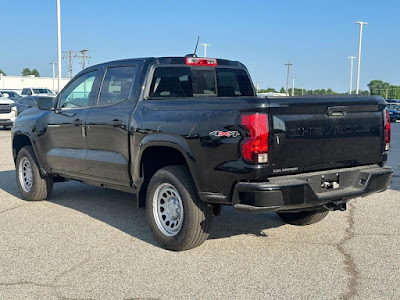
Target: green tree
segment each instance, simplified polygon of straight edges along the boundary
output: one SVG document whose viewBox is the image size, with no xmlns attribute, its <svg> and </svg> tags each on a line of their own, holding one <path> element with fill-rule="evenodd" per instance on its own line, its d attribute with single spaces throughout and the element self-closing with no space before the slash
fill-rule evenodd
<svg viewBox="0 0 400 300">
<path fill-rule="evenodd" d="M 31 75 L 34 75 L 36 77 L 40 77 L 40 75 L 38 71 L 36 70 L 38 69 L 34 69 L 31 71 Z"/>
<path fill-rule="evenodd" d="M 5 75 L 3 76 L 7 76 L 5 72 L 4 71 L 0 69 L 0 74 Z"/>
<path fill-rule="evenodd" d="M 22 71 L 22 76 L 27 76 L 31 75 L 31 70 L 28 68 L 24 68 Z"/>
<path fill-rule="evenodd" d="M 257 92 L 262 93 L 268 93 L 272 92 L 273 93 L 277 93 L 277 91 L 273 88 L 268 87 L 267 89 L 261 89 Z"/>
<path fill-rule="evenodd" d="M 327 94 L 331 95 L 336 94 L 333 90 L 329 88 L 326 92 Z"/>
<path fill-rule="evenodd" d="M 286 93 L 286 91 L 284 87 L 281 87 L 280 92 L 281 93 Z"/>
<path fill-rule="evenodd" d="M 382 80 L 371 80 L 369 84 L 367 85 L 369 88 L 371 96 L 372 95 L 380 95 L 385 97 L 386 95 L 386 90 L 389 90 L 390 86 L 391 85 L 387 82 L 383 82 Z"/>
<path fill-rule="evenodd" d="M 37 70 L 37 69 L 30 70 L 29 68 L 24 68 L 22 71 L 22 76 L 27 76 L 32 75 L 36 77 L 40 77 L 40 75 L 38 71 Z"/>
</svg>

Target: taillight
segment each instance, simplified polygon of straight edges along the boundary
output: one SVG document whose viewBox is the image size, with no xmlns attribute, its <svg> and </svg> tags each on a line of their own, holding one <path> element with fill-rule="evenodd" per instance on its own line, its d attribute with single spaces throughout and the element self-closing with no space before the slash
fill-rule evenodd
<svg viewBox="0 0 400 300">
<path fill-rule="evenodd" d="M 247 161 L 251 163 L 268 163 L 268 137 L 269 133 L 268 129 L 268 115 L 260 113 L 254 113 L 252 114 L 245 114 L 241 116 L 241 125 L 246 128 L 249 132 L 250 136 L 245 139 L 242 144 L 242 157 Z"/>
<path fill-rule="evenodd" d="M 209 58 L 202 58 L 190 57 L 186 57 L 186 63 L 187 65 L 204 66 L 217 66 L 217 59 Z"/>
<path fill-rule="evenodd" d="M 386 119 L 385 126 L 385 151 L 388 151 L 390 147 L 390 140 L 391 130 L 390 117 L 389 110 L 385 109 L 385 117 L 386 115 L 385 121 Z"/>
</svg>

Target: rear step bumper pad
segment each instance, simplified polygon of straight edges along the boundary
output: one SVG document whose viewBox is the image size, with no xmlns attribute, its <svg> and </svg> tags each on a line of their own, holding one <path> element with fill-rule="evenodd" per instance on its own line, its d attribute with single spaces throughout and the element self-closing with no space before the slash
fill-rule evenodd
<svg viewBox="0 0 400 300">
<path fill-rule="evenodd" d="M 377 192 L 382 192 L 388 188 L 393 170 L 389 167 L 381 167 L 374 165 L 368 166 L 338 169 L 294 175 L 282 176 L 270 178 L 268 182 L 240 182 L 235 185 L 233 193 L 233 205 L 236 210 L 246 212 L 278 211 L 297 210 L 305 209 L 323 205 L 337 201 L 344 201 L 361 196 L 365 196 Z"/>
</svg>

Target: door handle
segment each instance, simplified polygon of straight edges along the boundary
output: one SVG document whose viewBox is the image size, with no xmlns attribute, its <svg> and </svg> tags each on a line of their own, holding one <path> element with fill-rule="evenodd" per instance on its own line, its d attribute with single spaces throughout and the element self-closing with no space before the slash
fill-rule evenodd
<svg viewBox="0 0 400 300">
<path fill-rule="evenodd" d="M 326 115 L 333 117 L 342 117 L 346 116 L 349 110 L 349 107 L 347 106 L 336 106 L 334 107 L 328 107 L 328 109 L 326 111 Z"/>
<path fill-rule="evenodd" d="M 115 126 L 121 126 L 123 125 L 123 121 L 118 119 L 115 119 L 111 121 L 110 124 L 110 125 Z"/>
<path fill-rule="evenodd" d="M 83 121 L 80 119 L 76 119 L 71 123 L 75 126 L 83 125 Z"/>
</svg>

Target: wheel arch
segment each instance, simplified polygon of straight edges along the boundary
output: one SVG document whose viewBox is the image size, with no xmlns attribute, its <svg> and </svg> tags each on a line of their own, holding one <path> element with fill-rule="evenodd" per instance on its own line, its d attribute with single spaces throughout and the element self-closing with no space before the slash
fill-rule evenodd
<svg viewBox="0 0 400 300">
<path fill-rule="evenodd" d="M 14 163 L 16 163 L 16 159 L 21 149 L 26 146 L 31 146 L 34 148 L 30 137 L 26 134 L 18 134 L 13 137 L 12 145 L 13 157 Z"/>
<path fill-rule="evenodd" d="M 195 161 L 192 153 L 186 142 L 180 144 L 170 140 L 162 140 L 159 139 L 155 140 L 148 140 L 141 144 L 141 149 L 140 156 L 135 172 L 139 176 L 138 193 L 138 207 L 145 207 L 146 192 L 149 181 L 156 171 L 164 167 L 174 165 L 183 165 L 187 167 L 191 175 L 196 187 L 197 187 L 197 177 L 195 171 Z"/>
<path fill-rule="evenodd" d="M 49 172 L 46 164 L 43 156 L 39 155 L 40 154 L 40 150 L 38 150 L 38 144 L 36 143 L 34 138 L 27 132 L 20 132 L 13 134 L 12 143 L 12 148 L 14 164 L 16 164 L 16 161 L 18 154 L 23 147 L 28 146 L 32 146 L 33 151 L 35 156 L 34 158 L 37 162 L 39 166 L 39 169 L 41 176 L 48 176 Z"/>
</svg>

